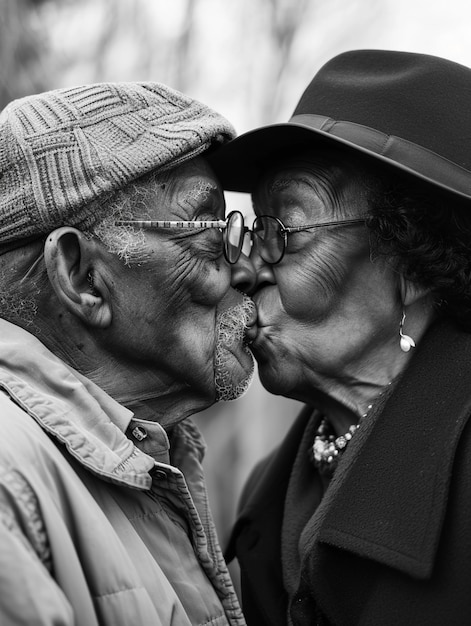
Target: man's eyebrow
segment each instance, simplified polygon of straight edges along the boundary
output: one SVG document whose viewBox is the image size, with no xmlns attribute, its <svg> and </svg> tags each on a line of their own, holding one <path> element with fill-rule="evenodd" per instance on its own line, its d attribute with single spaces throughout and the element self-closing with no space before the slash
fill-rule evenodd
<svg viewBox="0 0 471 626">
<path fill-rule="evenodd" d="M 183 199 L 185 203 L 186 203 L 193 207 L 196 202 L 203 202 L 216 192 L 218 192 L 218 186 L 208 181 L 199 181 L 191 187 L 192 188 L 187 191 Z"/>
</svg>

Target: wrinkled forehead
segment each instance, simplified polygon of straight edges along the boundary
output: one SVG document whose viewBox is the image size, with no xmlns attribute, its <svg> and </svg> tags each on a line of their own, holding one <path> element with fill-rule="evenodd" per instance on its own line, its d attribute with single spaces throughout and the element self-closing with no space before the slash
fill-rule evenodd
<svg viewBox="0 0 471 626">
<path fill-rule="evenodd" d="M 338 196 L 340 192 L 348 188 L 354 188 L 361 177 L 358 166 L 347 156 L 337 151 L 316 151 L 308 149 L 300 149 L 300 150 L 274 160 L 268 164 L 258 182 L 253 197 L 255 203 L 262 198 L 276 196 L 285 192 L 294 194 L 309 191 L 322 198 Z"/>
<path fill-rule="evenodd" d="M 252 198 L 253 209 L 256 214 L 273 213 L 282 219 L 291 220 L 300 212 L 308 219 L 320 218 L 325 220 L 352 217 L 356 217 L 368 210 L 370 179 L 366 165 L 349 154 L 339 150 L 299 150 L 273 161 L 267 167 L 256 188 Z"/>
</svg>

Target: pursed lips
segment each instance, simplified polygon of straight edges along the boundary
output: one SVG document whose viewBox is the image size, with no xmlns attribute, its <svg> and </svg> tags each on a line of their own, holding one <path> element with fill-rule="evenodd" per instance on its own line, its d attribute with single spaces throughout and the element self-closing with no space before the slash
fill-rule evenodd
<svg viewBox="0 0 471 626">
<path fill-rule="evenodd" d="M 253 320 L 251 320 L 249 326 L 246 330 L 246 341 L 251 345 L 259 342 L 265 336 L 264 329 L 268 329 L 271 325 L 269 321 L 270 313 L 271 310 L 266 298 L 260 294 L 256 294 L 252 299 L 256 309 L 256 314 Z"/>
</svg>

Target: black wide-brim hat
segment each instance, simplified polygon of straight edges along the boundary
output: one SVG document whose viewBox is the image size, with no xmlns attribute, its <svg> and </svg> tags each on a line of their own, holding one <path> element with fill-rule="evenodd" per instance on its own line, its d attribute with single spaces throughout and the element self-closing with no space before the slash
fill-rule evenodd
<svg viewBox="0 0 471 626">
<path fill-rule="evenodd" d="M 289 122 L 266 126 L 247 132 L 214 152 L 210 157 L 211 163 L 226 190 L 251 192 L 259 175 L 271 158 L 300 147 L 340 147 L 367 155 L 463 198 L 471 200 L 471 69 L 456 63 L 430 55 L 382 50 L 357 50 L 338 55 L 321 68 L 303 94 Z"/>
</svg>

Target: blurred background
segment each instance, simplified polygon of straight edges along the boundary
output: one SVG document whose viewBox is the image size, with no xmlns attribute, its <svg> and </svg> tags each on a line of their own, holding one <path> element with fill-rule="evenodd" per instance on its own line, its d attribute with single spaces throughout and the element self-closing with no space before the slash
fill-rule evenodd
<svg viewBox="0 0 471 626">
<path fill-rule="evenodd" d="M 54 88 L 99 81 L 146 80 L 163 82 L 206 103 L 230 119 L 240 133 L 262 124 L 288 120 L 305 87 L 322 64 L 338 53 L 354 48 L 380 48 L 422 52 L 442 56 L 471 67 L 471 44 L 469 38 L 471 6 L 468 0 L 278 0 L 0 0 L 0 108 L 14 98 Z M 217 527 L 224 545 L 234 518 L 237 500 L 243 483 L 253 465 L 280 441 L 300 408 L 298 403 L 267 394 L 256 380 L 241 400 L 216 406 L 196 417 L 209 446 L 205 463 L 211 502 Z M 228 206 L 250 213 L 250 199 L 241 194 L 227 194 Z"/>
</svg>

